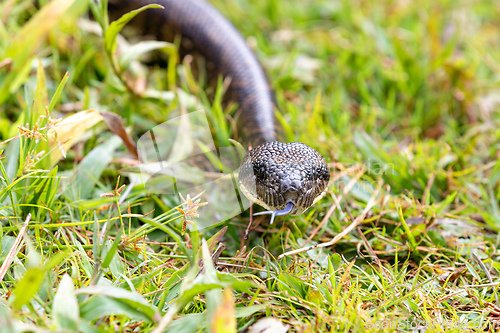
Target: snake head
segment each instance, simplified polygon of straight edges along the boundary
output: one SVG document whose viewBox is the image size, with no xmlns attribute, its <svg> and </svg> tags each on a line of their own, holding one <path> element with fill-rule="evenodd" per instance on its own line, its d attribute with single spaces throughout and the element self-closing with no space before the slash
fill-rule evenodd
<svg viewBox="0 0 500 333">
<path fill-rule="evenodd" d="M 294 215 L 301 214 L 321 198 L 325 194 L 330 177 L 326 162 L 322 155 L 312 148 L 302 143 L 296 142 L 286 144 L 278 142 L 270 142 L 259 146 L 247 153 L 242 162 L 239 172 L 239 181 L 240 189 L 247 198 L 268 210 L 269 211 L 257 214 L 272 214 L 272 220 L 276 216 L 289 214 Z"/>
</svg>

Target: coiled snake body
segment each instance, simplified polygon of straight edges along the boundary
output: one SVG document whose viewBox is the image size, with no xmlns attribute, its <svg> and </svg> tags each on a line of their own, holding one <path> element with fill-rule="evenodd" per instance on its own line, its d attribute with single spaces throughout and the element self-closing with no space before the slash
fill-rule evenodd
<svg viewBox="0 0 500 333">
<path fill-rule="evenodd" d="M 287 144 L 276 142 L 277 136 L 273 94 L 263 69 L 243 38 L 233 25 L 212 6 L 203 0 L 109 0 L 110 15 L 116 17 L 134 9 L 153 3 L 162 5 L 166 9 L 149 9 L 138 15 L 135 20 L 138 25 L 147 32 L 156 34 L 159 39 L 164 39 L 173 32 L 180 35 L 195 49 L 200 52 L 213 63 L 223 76 L 231 78 L 230 90 L 239 105 L 239 117 L 244 136 L 254 148 L 243 159 L 239 174 L 239 181 L 242 192 L 251 200 L 269 210 L 265 213 L 274 215 L 301 214 L 324 195 L 329 179 L 329 172 L 324 158 L 314 149 L 302 143 L 295 142 Z"/>
</svg>

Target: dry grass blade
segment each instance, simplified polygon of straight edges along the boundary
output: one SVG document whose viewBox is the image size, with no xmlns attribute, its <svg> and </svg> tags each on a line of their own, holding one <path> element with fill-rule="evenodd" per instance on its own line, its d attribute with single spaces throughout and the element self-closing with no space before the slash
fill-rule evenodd
<svg viewBox="0 0 500 333">
<path fill-rule="evenodd" d="M 304 245 L 308 243 L 314 237 L 324 224 L 330 217 L 337 208 L 340 212 L 340 203 L 344 195 L 348 194 L 358 181 L 359 179 L 366 171 L 363 167 L 348 183 L 344 188 L 343 195 L 340 195 L 334 199 L 334 203 L 329 209 L 324 217 L 320 223 L 311 234 L 307 239 Z M 351 168 L 341 173 L 342 176 L 346 175 L 350 171 L 356 171 L 358 167 L 356 166 Z M 336 176 L 332 182 L 332 183 L 340 178 L 339 176 Z"/>
<path fill-rule="evenodd" d="M 29 213 L 19 232 L 19 233 L 5 260 L 0 268 L 0 282 L 3 281 L 3 280 L 12 261 L 15 253 L 22 240 L 23 236 L 31 218 L 31 214 Z"/>
<path fill-rule="evenodd" d="M 487 277 L 490 283 L 493 283 L 493 280 L 489 271 L 485 265 L 484 264 L 482 260 L 478 257 L 476 253 L 472 253 L 472 256 L 474 259 L 478 264 Z M 494 294 L 497 306 L 500 306 L 498 296 L 496 292 Z"/>
<path fill-rule="evenodd" d="M 284 253 L 279 256 L 278 255 L 278 259 L 288 256 L 300 253 L 309 251 L 314 249 L 332 246 L 358 226 L 364 219 L 373 206 L 376 204 L 376 200 L 377 196 L 381 189 L 383 183 L 379 181 L 377 188 L 368 202 L 365 208 L 359 216 L 346 228 L 340 233 L 331 240 L 331 241 L 295 250 Z"/>
</svg>

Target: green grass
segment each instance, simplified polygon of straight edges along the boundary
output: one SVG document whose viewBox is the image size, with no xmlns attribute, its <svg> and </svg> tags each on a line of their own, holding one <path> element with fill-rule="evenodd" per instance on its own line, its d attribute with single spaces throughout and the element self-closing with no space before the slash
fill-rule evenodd
<svg viewBox="0 0 500 333">
<path fill-rule="evenodd" d="M 169 332 L 242 332 L 262 317 L 275 317 L 290 325 L 289 332 L 389 332 L 427 323 L 430 332 L 459 332 L 498 328 L 499 305 L 495 295 L 499 284 L 500 176 L 500 43 L 498 39 L 500 6 L 496 1 L 457 0 L 419 1 L 277 1 L 212 1 L 249 41 L 267 71 L 276 92 L 286 141 L 301 141 L 319 150 L 328 160 L 333 180 L 327 196 L 303 215 L 284 217 L 271 226 L 265 217 L 247 240 L 242 239 L 250 214 L 242 214 L 209 228 L 184 232 L 188 219 L 197 220 L 185 207 L 179 212 L 179 199 L 163 193 L 150 193 L 134 180 L 133 155 L 94 110 L 119 113 L 126 131 L 133 141 L 180 110 L 205 108 L 216 140 L 227 146 L 227 138 L 238 138 L 231 127 L 235 103 L 222 104 L 223 85 L 206 84 L 203 67 L 195 72 L 188 61 L 177 63 L 176 44 L 141 42 L 135 50 L 114 41 L 120 26 L 107 23 L 101 6 L 91 8 L 106 34 L 93 33 L 100 26 L 88 18 L 88 1 L 41 1 L 42 10 L 25 0 L 0 2 L 0 143 L 0 263 L 0 318 L 3 332 L 43 332 L 47 330 L 94 332 L 147 332 L 166 325 Z M 154 49 L 170 56 L 163 66 L 138 61 L 138 55 Z M 225 247 L 215 268 L 211 257 L 220 242 Z M 307 246 L 315 246 L 307 252 L 287 253 Z M 62 129 L 55 138 L 52 129 Z M 114 195 L 122 184 L 121 196 Z"/>
</svg>

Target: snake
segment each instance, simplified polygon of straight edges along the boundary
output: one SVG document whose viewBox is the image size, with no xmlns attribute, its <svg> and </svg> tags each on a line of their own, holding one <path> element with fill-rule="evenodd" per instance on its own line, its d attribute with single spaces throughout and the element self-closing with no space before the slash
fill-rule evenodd
<svg viewBox="0 0 500 333">
<path fill-rule="evenodd" d="M 324 157 L 316 150 L 301 142 L 281 143 L 278 139 L 278 126 L 275 116 L 276 104 L 274 94 L 266 74 L 254 53 L 238 30 L 214 7 L 208 2 L 203 0 L 109 0 L 108 7 L 110 16 L 116 18 L 130 11 L 153 3 L 161 5 L 164 9 L 154 8 L 148 9 L 138 15 L 132 22 L 146 33 L 155 35 L 157 39 L 167 40 L 174 35 L 182 35 L 182 44 L 200 53 L 215 66 L 220 75 L 231 78 L 229 90 L 239 107 L 238 112 L 239 122 L 245 139 L 253 149 L 249 150 L 243 158 L 238 173 L 238 181 L 241 192 L 251 201 L 267 210 L 253 215 L 271 214 L 271 225 L 277 216 L 302 214 L 324 196 L 330 179 L 330 174 Z"/>
</svg>

